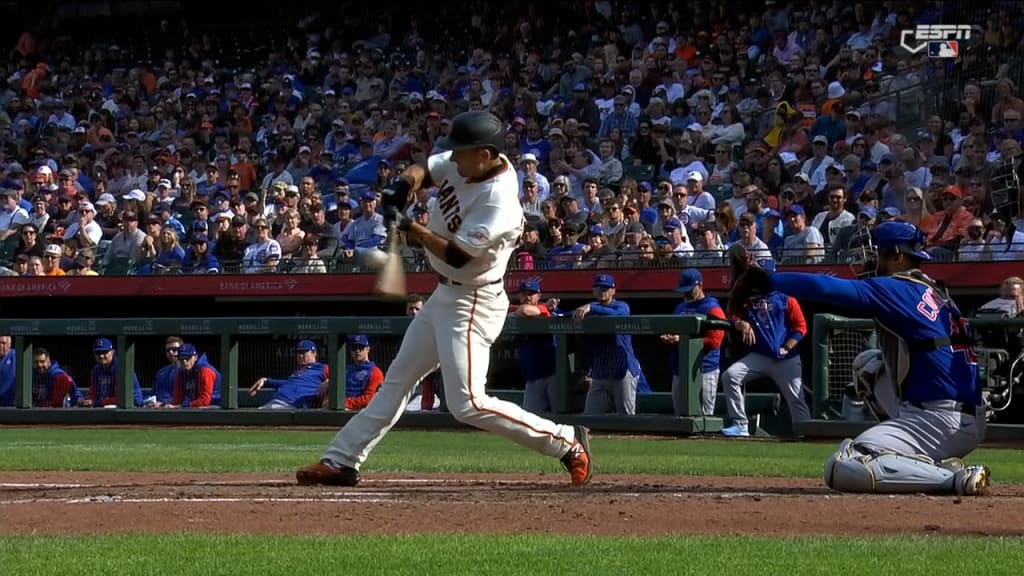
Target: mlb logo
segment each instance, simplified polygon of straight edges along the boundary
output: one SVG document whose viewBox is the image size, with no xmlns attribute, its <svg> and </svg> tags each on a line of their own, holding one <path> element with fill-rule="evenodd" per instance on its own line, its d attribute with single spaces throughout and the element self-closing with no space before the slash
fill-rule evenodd
<svg viewBox="0 0 1024 576">
<path fill-rule="evenodd" d="M 928 55 L 932 58 L 956 58 L 959 53 L 958 41 L 952 40 L 946 41 L 932 41 L 928 43 Z"/>
</svg>

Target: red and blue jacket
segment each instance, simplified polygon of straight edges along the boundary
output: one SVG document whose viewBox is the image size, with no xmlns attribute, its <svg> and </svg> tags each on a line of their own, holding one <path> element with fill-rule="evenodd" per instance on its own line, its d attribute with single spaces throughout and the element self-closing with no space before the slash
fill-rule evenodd
<svg viewBox="0 0 1024 576">
<path fill-rule="evenodd" d="M 220 404 L 220 392 L 221 374 L 213 366 L 208 363 L 206 355 L 202 354 L 191 370 L 186 370 L 180 366 L 175 367 L 174 377 L 170 404 L 192 408 L 215 406 Z"/>
<path fill-rule="evenodd" d="M 800 355 L 799 349 L 795 347 L 784 356 L 780 355 L 780 350 L 789 338 L 800 342 L 807 333 L 807 324 L 801 308 L 796 299 L 778 291 L 773 291 L 762 297 L 753 300 L 744 308 L 741 319 L 750 323 L 755 334 L 755 342 L 749 351 L 777 359 L 789 359 Z"/>
<path fill-rule="evenodd" d="M 84 397 L 77 387 L 72 377 L 60 367 L 58 363 L 53 362 L 46 373 L 33 372 L 32 387 L 33 407 L 40 408 L 58 408 L 64 406 L 65 397 L 69 398 L 70 406 L 75 406 Z"/>
</svg>

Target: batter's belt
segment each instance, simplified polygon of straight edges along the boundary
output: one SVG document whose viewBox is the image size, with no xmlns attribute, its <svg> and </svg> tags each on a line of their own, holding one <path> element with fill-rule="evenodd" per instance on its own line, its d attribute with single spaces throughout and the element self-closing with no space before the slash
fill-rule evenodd
<svg viewBox="0 0 1024 576">
<path fill-rule="evenodd" d="M 494 281 L 481 284 L 467 284 L 453 280 L 445 276 L 438 274 L 438 283 L 449 286 L 460 287 L 477 288 L 499 284 L 504 280 L 500 279 Z"/>
</svg>

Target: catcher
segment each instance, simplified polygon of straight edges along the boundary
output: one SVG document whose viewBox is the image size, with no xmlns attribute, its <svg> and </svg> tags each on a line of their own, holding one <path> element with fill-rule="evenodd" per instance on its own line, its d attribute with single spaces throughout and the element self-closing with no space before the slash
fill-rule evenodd
<svg viewBox="0 0 1024 576">
<path fill-rule="evenodd" d="M 926 237 L 916 226 L 905 222 L 889 221 L 875 227 L 873 244 L 877 252 L 869 257 L 865 268 L 875 276 L 861 280 L 848 280 L 808 273 L 772 273 L 750 266 L 735 280 L 730 300 L 742 301 L 776 289 L 802 300 L 826 303 L 854 311 L 874 319 L 880 349 L 864 351 L 855 361 L 855 379 L 863 397 L 880 422 L 853 439 L 845 439 L 824 465 L 824 480 L 830 488 L 844 492 L 980 495 L 989 484 L 990 472 L 986 466 L 966 466 L 961 459 L 977 448 L 984 435 L 984 407 L 966 322 L 945 288 L 919 270 L 920 263 L 931 258 L 923 249 Z"/>
</svg>

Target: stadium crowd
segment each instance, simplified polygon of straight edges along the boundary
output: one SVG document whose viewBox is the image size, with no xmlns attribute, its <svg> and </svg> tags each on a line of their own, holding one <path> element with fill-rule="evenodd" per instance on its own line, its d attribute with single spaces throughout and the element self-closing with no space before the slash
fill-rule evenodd
<svg viewBox="0 0 1024 576">
<path fill-rule="evenodd" d="M 733 12 L 723 3 L 625 3 L 600 0 L 539 7 L 533 4 L 455 9 L 433 17 L 384 15 L 352 27 L 315 14 L 223 62 L 212 38 L 161 22 L 158 29 L 87 45 L 25 32 L 3 68 L 6 84 L 0 87 L 0 264 L 5 275 L 320 273 L 362 270 L 365 251 L 382 249 L 388 233 L 378 208 L 381 192 L 409 163 L 424 160 L 457 112 L 487 108 L 507 123 L 505 153 L 520 174 L 522 202 L 528 220 L 515 266 L 521 269 L 708 266 L 721 263 L 725 246 L 740 241 L 766 262 L 806 264 L 855 260 L 875 223 L 894 218 L 919 224 L 936 259 L 970 261 L 1024 258 L 1019 191 L 1024 130 L 1019 59 L 1024 4 L 1001 3 L 960 13 L 943 13 L 940 2 L 753 2 Z M 952 21 L 976 25 L 954 59 L 929 58 L 927 49 L 914 54 L 900 46 L 901 31 L 915 25 Z M 433 190 L 422 190 L 408 208 L 410 217 L 429 222 Z M 425 269 L 421 247 L 404 246 L 411 269 Z M 138 48 L 151 38 L 160 45 L 155 54 Z"/>
</svg>

